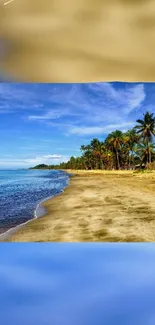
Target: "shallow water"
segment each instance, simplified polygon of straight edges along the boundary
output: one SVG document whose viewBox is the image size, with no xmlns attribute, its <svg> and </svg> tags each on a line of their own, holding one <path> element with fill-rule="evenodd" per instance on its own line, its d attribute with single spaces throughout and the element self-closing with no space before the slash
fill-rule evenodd
<svg viewBox="0 0 155 325">
<path fill-rule="evenodd" d="M 1 243 L 0 248 L 0 301 L 1 323 L 4 325 L 12 324 L 21 325 L 62 325 L 117 325 L 115 324 L 124 325 L 155 325 L 155 310 L 154 306 L 155 296 L 155 244 L 65 244 L 59 243 L 45 244 L 47 243 L 35 244 L 30 243 L 24 244 L 11 244 Z"/>
<path fill-rule="evenodd" d="M 26 222 L 34 217 L 34 211 L 39 202 L 49 197 L 54 196 L 60 193 L 68 184 L 69 176 L 62 171 L 44 170 L 11 170 L 7 171 L 1 170 L 0 173 L 0 233 L 7 231 L 7 230 L 20 224 Z M 42 210 L 38 210 L 39 216 L 41 211 Z"/>
</svg>

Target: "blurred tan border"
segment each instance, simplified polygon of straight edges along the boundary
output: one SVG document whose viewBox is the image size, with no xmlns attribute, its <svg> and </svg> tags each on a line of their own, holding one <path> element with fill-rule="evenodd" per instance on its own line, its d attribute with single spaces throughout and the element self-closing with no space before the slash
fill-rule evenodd
<svg viewBox="0 0 155 325">
<path fill-rule="evenodd" d="M 138 81 L 148 82 L 155 81 L 155 0 L 40 0 L 14 0 L 6 5 L 4 5 L 5 0 L 0 0 L 0 38 L 10 43 L 11 48 L 5 52 L 5 56 L 1 55 L 0 64 L 1 71 L 6 73 L 16 80 L 31 82 L 86 82 L 109 81 L 129 81 L 133 82 Z"/>
</svg>

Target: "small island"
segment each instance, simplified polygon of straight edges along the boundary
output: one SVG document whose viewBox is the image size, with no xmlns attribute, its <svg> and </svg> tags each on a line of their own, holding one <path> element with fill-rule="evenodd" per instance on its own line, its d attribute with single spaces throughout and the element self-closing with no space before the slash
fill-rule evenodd
<svg viewBox="0 0 155 325">
<path fill-rule="evenodd" d="M 51 169 L 51 167 L 45 164 L 40 164 L 33 167 L 28 168 L 31 170 L 36 169 Z"/>
</svg>

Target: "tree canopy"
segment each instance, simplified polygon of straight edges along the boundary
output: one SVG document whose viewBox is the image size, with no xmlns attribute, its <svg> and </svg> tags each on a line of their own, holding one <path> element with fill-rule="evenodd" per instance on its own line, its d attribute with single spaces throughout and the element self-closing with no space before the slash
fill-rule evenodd
<svg viewBox="0 0 155 325">
<path fill-rule="evenodd" d="M 155 135 L 155 118 L 154 114 L 147 111 L 143 116 L 143 119 L 139 119 L 135 122 L 138 123 L 131 129 L 126 132 L 123 132 L 119 130 L 115 130 L 108 135 L 104 141 L 100 141 L 99 139 L 95 138 L 87 145 L 81 145 L 81 157 L 71 157 L 69 161 L 65 163 L 63 162 L 56 166 L 56 165 L 47 166 L 43 164 L 35 167 L 41 168 L 56 169 L 105 169 L 109 170 L 114 169 L 134 169 L 136 165 L 143 166 L 147 166 L 147 164 L 150 164 L 155 161 L 155 145 L 154 141 Z"/>
</svg>

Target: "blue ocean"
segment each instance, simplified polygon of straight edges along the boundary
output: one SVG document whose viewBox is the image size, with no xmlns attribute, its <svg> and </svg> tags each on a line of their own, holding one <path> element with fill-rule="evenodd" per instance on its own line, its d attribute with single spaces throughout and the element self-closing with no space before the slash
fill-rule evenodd
<svg viewBox="0 0 155 325">
<path fill-rule="evenodd" d="M 57 195 L 62 192 L 64 188 L 68 185 L 69 181 L 69 177 L 64 171 L 46 170 L 0 170 L 0 233 L 3 233 L 9 229 L 18 225 L 22 223 L 26 222 L 34 217 L 35 210 L 38 204 L 43 200 L 50 197 Z"/>
<path fill-rule="evenodd" d="M 0 300 L 1 324 L 6 325 L 10 324 L 15 325 L 86 325 L 155 325 L 155 245 L 150 243 L 148 244 L 132 244 L 81 243 L 16 243 L 14 244 L 0 243 Z"/>
</svg>

